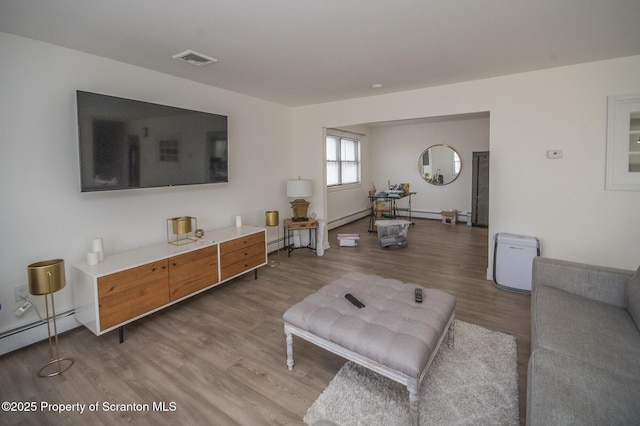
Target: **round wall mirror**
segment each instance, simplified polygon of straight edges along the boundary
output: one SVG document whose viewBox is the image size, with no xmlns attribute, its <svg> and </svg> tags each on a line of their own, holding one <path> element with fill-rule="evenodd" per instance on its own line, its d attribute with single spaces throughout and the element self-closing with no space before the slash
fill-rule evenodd
<svg viewBox="0 0 640 426">
<path fill-rule="evenodd" d="M 419 157 L 419 172 L 422 178 L 427 182 L 434 185 L 446 185 L 454 181 L 460 174 L 462 165 L 460 157 L 456 150 L 447 145 L 441 144 L 434 145 L 426 149 Z"/>
</svg>

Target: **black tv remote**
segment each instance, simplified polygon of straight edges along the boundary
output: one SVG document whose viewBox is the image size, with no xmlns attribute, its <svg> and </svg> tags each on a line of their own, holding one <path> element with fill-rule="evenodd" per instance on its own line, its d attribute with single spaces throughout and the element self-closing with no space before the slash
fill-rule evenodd
<svg viewBox="0 0 640 426">
<path fill-rule="evenodd" d="M 416 288 L 415 291 L 415 302 L 418 303 L 422 303 L 423 299 L 423 293 L 421 288 Z"/>
<path fill-rule="evenodd" d="M 346 299 L 350 301 L 353 305 L 359 308 L 361 308 L 365 307 L 365 305 L 351 294 L 349 293 L 348 292 L 345 296 Z"/>
</svg>

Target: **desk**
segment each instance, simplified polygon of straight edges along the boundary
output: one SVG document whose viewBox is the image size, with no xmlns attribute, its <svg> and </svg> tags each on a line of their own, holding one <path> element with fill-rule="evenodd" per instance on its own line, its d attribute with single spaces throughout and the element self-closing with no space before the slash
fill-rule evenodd
<svg viewBox="0 0 640 426">
<path fill-rule="evenodd" d="M 368 232 L 376 232 L 375 225 L 375 221 L 380 218 L 394 219 L 398 217 L 398 211 L 402 211 L 406 212 L 406 216 L 413 226 L 415 224 L 412 220 L 411 205 L 411 197 L 417 193 L 415 192 L 408 192 L 410 193 L 394 194 L 382 193 L 374 195 L 369 195 L 370 209 L 370 216 Z M 407 207 L 397 207 L 397 200 L 403 199 L 408 197 L 408 203 Z M 386 202 L 389 206 L 385 209 L 377 209 L 376 204 L 380 201 Z M 381 213 L 380 217 L 376 217 L 376 215 Z"/>
<path fill-rule="evenodd" d="M 284 245 L 287 250 L 288 256 L 289 258 L 292 251 L 299 248 L 308 248 L 316 251 L 316 238 L 315 231 L 317 228 L 317 220 L 310 219 L 306 221 L 294 221 L 290 219 L 285 219 L 284 224 Z M 293 242 L 291 233 L 296 230 L 301 231 L 308 228 L 309 232 L 309 242 L 307 246 L 295 247 Z"/>
</svg>

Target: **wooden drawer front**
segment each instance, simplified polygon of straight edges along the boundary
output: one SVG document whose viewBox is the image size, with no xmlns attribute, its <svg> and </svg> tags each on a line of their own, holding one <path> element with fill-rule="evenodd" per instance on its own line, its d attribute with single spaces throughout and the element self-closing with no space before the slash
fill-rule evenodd
<svg viewBox="0 0 640 426">
<path fill-rule="evenodd" d="M 287 222 L 287 227 L 289 230 L 306 229 L 313 228 L 311 229 L 317 228 L 317 222 L 315 221 L 301 222 L 296 222 L 290 221 L 292 222 Z"/>
<path fill-rule="evenodd" d="M 240 274 L 266 262 L 266 247 L 265 234 L 261 232 L 220 244 L 221 279 L 224 280 Z"/>
<path fill-rule="evenodd" d="M 260 243 L 238 250 L 231 252 L 221 252 L 221 266 L 223 269 L 233 264 L 246 261 L 246 259 L 256 256 L 261 254 L 264 259 L 265 247 L 264 243 Z"/>
<path fill-rule="evenodd" d="M 248 270 L 264 263 L 265 263 L 264 245 L 261 248 L 262 252 L 260 254 L 244 259 L 243 261 L 224 266 L 224 262 L 222 265 L 221 272 L 221 279 L 224 280 L 247 271 Z"/>
<path fill-rule="evenodd" d="M 168 260 L 163 260 L 106 276 L 98 279 L 98 294 L 100 325 L 101 331 L 157 308 L 169 302 L 168 269 Z"/>
<path fill-rule="evenodd" d="M 262 243 L 264 248 L 265 239 L 265 235 L 262 231 L 258 233 L 254 234 L 228 241 L 220 244 L 221 255 L 225 255 L 227 253 L 258 244 Z"/>
<path fill-rule="evenodd" d="M 170 297 L 172 301 L 181 298 L 201 289 L 218 282 L 217 246 L 208 247 L 181 255 L 176 256 L 169 258 L 169 277 Z"/>
</svg>

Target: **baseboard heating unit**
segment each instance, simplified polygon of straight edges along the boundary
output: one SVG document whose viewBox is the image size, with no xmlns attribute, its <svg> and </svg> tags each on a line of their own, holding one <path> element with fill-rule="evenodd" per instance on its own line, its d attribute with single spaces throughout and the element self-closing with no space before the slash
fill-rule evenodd
<svg viewBox="0 0 640 426">
<path fill-rule="evenodd" d="M 6 331 L 0 334 L 0 356 L 18 349 L 48 338 L 46 321 L 37 321 L 23 325 L 14 329 Z M 82 325 L 74 318 L 74 310 L 70 309 L 56 315 L 57 328 L 59 334 Z"/>
</svg>

